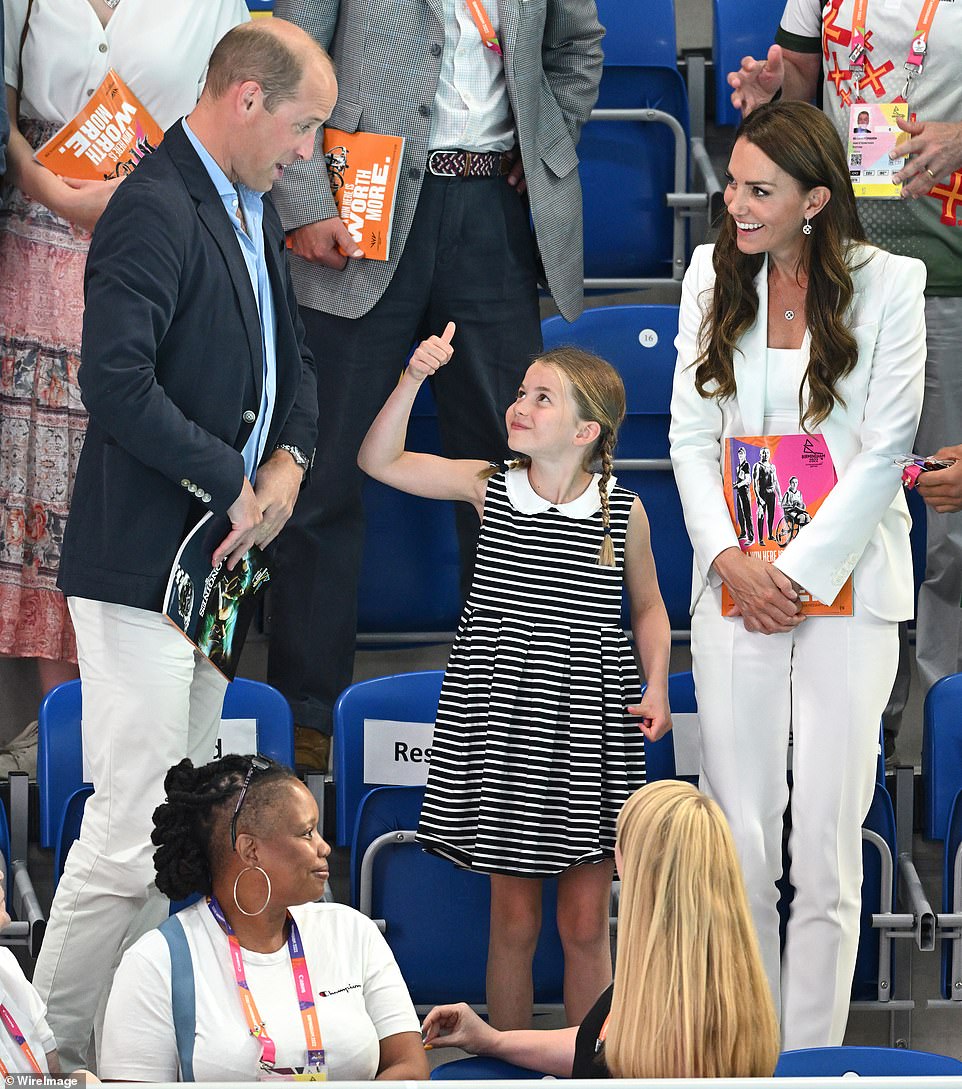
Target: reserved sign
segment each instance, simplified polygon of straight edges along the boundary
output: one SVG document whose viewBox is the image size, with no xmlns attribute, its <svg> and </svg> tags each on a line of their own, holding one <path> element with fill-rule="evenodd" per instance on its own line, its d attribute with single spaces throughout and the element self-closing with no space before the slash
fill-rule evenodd
<svg viewBox="0 0 962 1089">
<path fill-rule="evenodd" d="M 426 783 L 435 723 L 412 722 L 374 719 L 364 719 L 363 780 L 368 785 L 420 786 Z"/>
</svg>

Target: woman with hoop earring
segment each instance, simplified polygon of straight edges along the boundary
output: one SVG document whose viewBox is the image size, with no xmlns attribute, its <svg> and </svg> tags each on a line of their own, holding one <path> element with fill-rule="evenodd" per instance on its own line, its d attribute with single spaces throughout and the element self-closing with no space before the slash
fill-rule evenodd
<svg viewBox="0 0 962 1089">
<path fill-rule="evenodd" d="M 106 1011 L 99 1066 L 100 1076 L 121 1081 L 211 1081 L 290 1080 L 297 1074 L 319 1080 L 425 1080 L 428 1074 L 417 1017 L 393 956 L 373 922 L 347 906 L 318 902 L 326 887 L 330 849 L 317 830 L 318 810 L 312 795 L 291 770 L 264 757 L 231 755 L 198 768 L 185 758 L 165 778 L 166 802 L 154 812 L 156 887 L 174 901 L 200 893 L 200 899 L 130 946 L 117 971 Z M 193 1024 L 184 1028 L 190 1005 L 173 996 L 186 978 L 193 987 Z"/>
</svg>

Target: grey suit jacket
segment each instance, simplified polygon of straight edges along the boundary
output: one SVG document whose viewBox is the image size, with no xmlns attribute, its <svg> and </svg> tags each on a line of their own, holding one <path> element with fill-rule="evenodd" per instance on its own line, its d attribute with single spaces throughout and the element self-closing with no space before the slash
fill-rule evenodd
<svg viewBox="0 0 962 1089">
<path fill-rule="evenodd" d="M 392 230 L 390 261 L 351 260 L 344 271 L 331 270 L 292 256 L 292 273 L 301 304 L 344 317 L 361 317 L 378 301 L 390 281 L 411 226 L 427 158 L 431 116 L 440 69 L 443 32 L 441 0 L 276 0 L 273 13 L 304 28 L 329 50 L 337 67 L 339 94 L 329 125 L 347 131 L 372 131 L 404 136 L 407 140 Z M 562 315 L 572 321 L 583 307 L 582 201 L 575 144 L 596 100 L 603 58 L 595 0 L 497 0 L 507 88 L 526 176 L 536 239 L 549 288 Z M 321 154 L 320 139 L 314 160 L 287 168 L 272 194 L 287 230 L 337 214 Z"/>
</svg>

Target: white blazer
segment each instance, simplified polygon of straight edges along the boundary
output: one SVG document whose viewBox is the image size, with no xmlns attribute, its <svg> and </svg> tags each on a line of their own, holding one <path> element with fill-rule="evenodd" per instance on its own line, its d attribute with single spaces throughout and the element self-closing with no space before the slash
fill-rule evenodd
<svg viewBox="0 0 962 1089">
<path fill-rule="evenodd" d="M 840 479 L 809 525 L 782 551 L 775 565 L 822 601 L 831 602 L 852 571 L 858 603 L 880 619 L 898 621 L 913 616 L 913 578 L 909 536 L 910 520 L 894 456 L 912 451 L 922 406 L 925 354 L 924 298 L 925 268 L 921 261 L 866 246 L 856 248 L 852 263 L 869 262 L 853 272 L 854 294 L 850 326 L 859 346 L 856 366 L 836 387 L 842 399 L 820 426 Z M 714 285 L 713 246 L 697 247 L 683 283 L 670 427 L 671 459 L 694 552 L 692 611 L 706 586 L 721 584 L 710 565 L 722 550 L 739 544 L 723 493 L 722 456 L 725 437 L 762 434 L 766 391 L 767 313 L 767 256 L 755 282 L 759 303 L 757 322 L 744 336 L 734 355 L 737 395 L 726 403 L 698 395 L 691 365 L 697 356 L 697 332 Z M 806 333 L 803 350 L 807 360 L 810 339 Z"/>
</svg>

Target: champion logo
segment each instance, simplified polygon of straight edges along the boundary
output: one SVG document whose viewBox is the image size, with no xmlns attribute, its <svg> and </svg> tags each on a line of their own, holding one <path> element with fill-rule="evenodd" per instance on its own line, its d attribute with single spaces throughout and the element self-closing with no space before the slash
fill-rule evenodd
<svg viewBox="0 0 962 1089">
<path fill-rule="evenodd" d="M 360 989 L 362 985 L 359 983 L 353 983 L 334 990 L 322 990 L 318 991 L 318 997 L 323 998 L 330 997 L 347 992 Z"/>
</svg>

